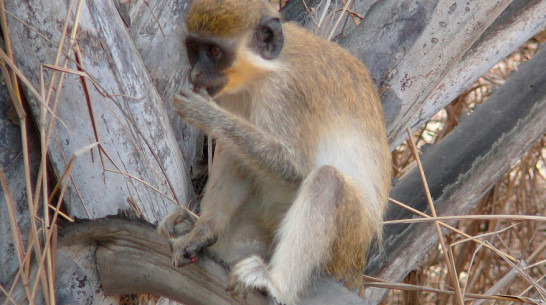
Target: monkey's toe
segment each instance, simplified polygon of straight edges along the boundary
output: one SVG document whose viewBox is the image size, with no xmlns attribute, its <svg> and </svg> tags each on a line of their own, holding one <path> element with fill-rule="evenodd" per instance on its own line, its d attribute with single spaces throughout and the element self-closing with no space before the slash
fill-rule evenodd
<svg viewBox="0 0 546 305">
<path fill-rule="evenodd" d="M 228 286 L 226 289 L 226 292 L 230 293 L 232 297 L 242 296 L 245 300 L 247 298 L 249 290 L 246 286 L 239 282 L 236 278 L 232 276 L 230 279 Z"/>
<path fill-rule="evenodd" d="M 173 266 L 177 268 L 182 267 L 195 262 L 197 259 L 197 251 L 188 251 L 187 244 L 178 240 L 170 240 L 171 251 L 173 252 L 172 259 Z"/>
<path fill-rule="evenodd" d="M 231 293 L 232 296 L 243 295 L 245 299 L 251 289 L 263 290 L 267 288 L 268 279 L 267 278 L 267 266 L 263 260 L 258 256 L 254 255 L 244 259 L 235 265 L 232 270 L 227 291 Z"/>
</svg>

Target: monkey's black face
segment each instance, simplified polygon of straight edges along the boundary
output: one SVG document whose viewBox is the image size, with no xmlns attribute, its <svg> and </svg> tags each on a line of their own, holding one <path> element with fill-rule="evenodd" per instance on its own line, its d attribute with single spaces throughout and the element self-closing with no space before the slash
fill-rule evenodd
<svg viewBox="0 0 546 305">
<path fill-rule="evenodd" d="M 279 55 L 283 47 L 284 39 L 282 28 L 279 18 L 270 16 L 263 16 L 255 28 L 249 30 L 252 34 L 250 41 L 240 38 L 247 36 L 244 32 L 239 38 L 223 38 L 190 33 L 185 41 L 189 62 L 191 66 L 189 81 L 197 87 L 205 89 L 212 98 L 223 90 L 234 92 L 244 87 L 245 82 L 249 80 L 249 74 L 254 68 L 249 66 L 246 58 L 235 58 L 239 56 L 245 56 L 246 52 L 236 52 L 245 48 L 267 60 L 273 60 Z M 235 61 L 239 62 L 237 67 L 230 69 Z M 242 47 L 240 43 L 248 44 Z"/>
<path fill-rule="evenodd" d="M 197 87 L 206 89 L 209 95 L 213 97 L 222 90 L 228 81 L 228 77 L 223 72 L 233 64 L 235 55 L 234 48 L 234 43 L 225 39 L 203 38 L 190 35 L 186 39 L 186 47 L 189 62 L 191 66 L 191 70 L 189 79 L 192 84 Z"/>
</svg>

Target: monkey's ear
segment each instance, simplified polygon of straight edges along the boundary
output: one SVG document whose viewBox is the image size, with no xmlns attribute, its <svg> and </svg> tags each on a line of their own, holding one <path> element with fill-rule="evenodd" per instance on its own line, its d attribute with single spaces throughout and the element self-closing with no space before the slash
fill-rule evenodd
<svg viewBox="0 0 546 305">
<path fill-rule="evenodd" d="M 273 59 L 278 56 L 282 49 L 284 43 L 284 39 L 281 22 L 280 22 L 279 18 L 270 16 L 264 16 L 260 21 L 256 33 L 256 44 L 257 50 L 263 58 L 268 60 Z"/>
</svg>

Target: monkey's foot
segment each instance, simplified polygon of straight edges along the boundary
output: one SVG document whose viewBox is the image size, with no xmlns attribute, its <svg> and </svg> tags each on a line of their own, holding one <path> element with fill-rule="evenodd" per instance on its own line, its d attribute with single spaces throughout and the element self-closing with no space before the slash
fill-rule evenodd
<svg viewBox="0 0 546 305">
<path fill-rule="evenodd" d="M 227 291 L 231 292 L 232 296 L 239 295 L 247 296 L 249 289 L 267 290 L 269 283 L 267 264 L 258 255 L 253 255 L 237 263 L 232 270 Z"/>
<path fill-rule="evenodd" d="M 232 297 L 242 296 L 242 298 L 246 299 L 248 295 L 249 289 L 245 286 L 239 282 L 236 281 L 232 282 L 230 278 L 230 281 L 227 288 L 226 287 L 226 292 L 230 293 Z"/>
<path fill-rule="evenodd" d="M 177 238 L 182 236 L 186 234 L 191 231 L 195 224 L 196 218 L 192 215 L 185 209 L 179 209 L 164 218 L 159 224 L 157 228 L 158 232 L 162 235 L 169 239 Z"/>
</svg>

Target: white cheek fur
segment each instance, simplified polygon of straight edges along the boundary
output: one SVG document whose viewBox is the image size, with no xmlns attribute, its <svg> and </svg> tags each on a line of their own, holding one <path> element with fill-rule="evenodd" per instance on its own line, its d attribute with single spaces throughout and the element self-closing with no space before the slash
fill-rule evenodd
<svg viewBox="0 0 546 305">
<path fill-rule="evenodd" d="M 279 61 L 275 59 L 269 60 L 263 58 L 258 54 L 255 53 L 248 49 L 245 49 L 242 53 L 243 58 L 249 62 L 251 64 L 256 67 L 267 71 L 274 72 L 279 71 L 282 67 L 282 65 Z"/>
</svg>

